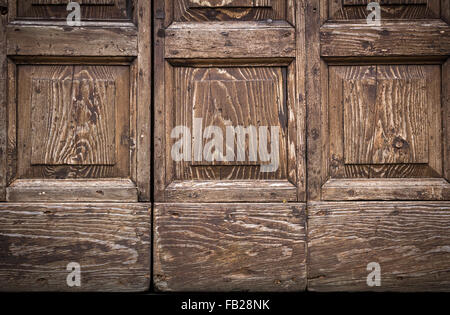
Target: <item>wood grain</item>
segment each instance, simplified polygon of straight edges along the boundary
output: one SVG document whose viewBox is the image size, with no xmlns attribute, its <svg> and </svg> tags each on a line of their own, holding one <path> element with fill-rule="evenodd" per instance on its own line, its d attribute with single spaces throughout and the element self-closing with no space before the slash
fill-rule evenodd
<svg viewBox="0 0 450 315">
<path fill-rule="evenodd" d="M 450 61 L 449 59 L 443 64 L 442 69 L 442 96 L 443 118 L 443 136 L 444 140 L 443 145 L 443 173 L 446 180 L 450 182 Z"/>
<path fill-rule="evenodd" d="M 319 10 L 321 1 L 315 0 L 304 2 L 305 10 L 306 30 L 306 84 L 307 124 L 306 142 L 307 144 L 306 154 L 307 174 L 307 200 L 320 200 L 320 188 L 323 182 L 323 175 L 322 171 L 328 169 L 323 167 L 322 151 L 323 153 L 322 140 L 325 144 L 327 139 L 324 139 L 325 132 L 327 125 L 324 115 L 326 111 L 323 107 L 322 97 L 323 87 L 321 87 L 322 81 L 323 69 L 320 58 L 320 50 L 319 31 L 321 15 Z"/>
<path fill-rule="evenodd" d="M 175 121 L 172 126 L 186 126 L 190 129 L 192 138 L 191 145 L 191 160 L 176 162 L 174 168 L 174 180 L 188 180 L 192 179 L 205 180 L 265 179 L 270 180 L 286 179 L 287 155 L 288 150 L 286 145 L 287 131 L 287 122 L 284 69 L 272 67 L 248 67 L 206 68 L 176 67 L 175 72 Z M 230 161 L 206 161 L 203 154 L 200 162 L 194 155 L 195 137 L 193 123 L 194 118 L 202 118 L 202 129 L 211 126 L 219 127 L 224 137 L 222 152 L 226 158 L 227 150 L 235 152 L 228 155 Z M 259 130 L 260 126 L 267 126 L 270 132 L 274 132 L 272 126 L 279 127 L 279 152 L 275 152 L 279 164 L 277 169 L 272 172 L 261 172 L 260 165 L 268 165 L 271 161 L 262 161 L 258 150 L 260 141 Z M 249 135 L 244 138 L 239 136 L 236 130 L 239 126 L 245 128 L 253 126 L 256 132 L 256 141 L 251 141 Z M 226 147 L 227 127 L 235 128 L 233 147 Z M 271 137 L 267 136 L 267 152 L 271 155 Z M 170 147 L 179 139 L 168 138 L 167 142 Z M 202 144 L 205 145 L 208 141 L 202 138 Z M 242 174 L 246 174 L 247 178 L 241 178 Z M 255 154 L 250 154 L 250 147 Z"/>
<path fill-rule="evenodd" d="M 135 27 L 105 28 L 74 27 L 68 29 L 64 26 L 7 26 L 7 55 L 14 55 L 22 56 L 31 55 L 66 56 L 137 56 L 137 39 Z M 88 45 L 84 44 L 88 41 Z"/>
<path fill-rule="evenodd" d="M 134 143 L 137 145 L 136 160 L 137 185 L 140 201 L 150 201 L 151 197 L 151 189 L 150 184 L 151 178 L 152 140 L 152 116 L 151 112 L 152 94 L 152 59 L 151 36 L 151 29 L 148 21 L 152 21 L 151 2 L 147 1 L 139 1 L 137 4 L 138 20 L 137 18 L 138 30 L 138 58 L 136 68 L 137 81 L 135 86 L 136 98 L 136 124 L 137 138 Z"/>
<path fill-rule="evenodd" d="M 7 15 L 1 13 L 0 18 L 0 43 L 2 43 L 0 50 L 0 201 L 5 201 L 6 195 L 6 191 L 8 167 L 7 162 L 8 139 L 7 124 L 8 118 L 7 113 L 8 104 L 7 91 L 7 76 L 8 72 L 6 52 L 6 46 L 2 44 L 6 42 L 6 31 Z"/>
<path fill-rule="evenodd" d="M 130 117 L 130 70 L 128 66 L 119 66 L 31 65 L 18 65 L 17 108 L 18 112 L 17 145 L 16 157 L 17 161 L 17 175 L 21 178 L 46 178 L 50 179 L 79 178 L 127 178 L 134 163 L 130 158 L 130 120 L 123 117 Z M 92 83 L 97 82 L 108 83 L 110 87 L 98 88 L 86 86 L 84 90 L 77 88 L 76 82 Z M 37 82 L 44 82 L 49 89 L 41 88 L 38 95 L 33 84 Z M 49 85 L 52 81 L 56 85 L 55 89 Z M 65 96 L 57 93 L 66 91 Z M 67 84 L 63 90 L 62 84 Z M 59 83 L 61 89 L 57 88 Z M 103 93 L 104 97 L 98 93 Z"/>
<path fill-rule="evenodd" d="M 176 0 L 172 3 L 168 0 L 167 7 L 171 15 L 167 20 L 169 26 L 173 21 L 180 22 L 191 22 L 195 21 L 202 22 L 212 21 L 216 22 L 223 21 L 259 21 L 271 19 L 272 20 L 284 20 L 291 21 L 289 16 L 288 9 L 294 6 L 294 0 Z"/>
<path fill-rule="evenodd" d="M 226 8 L 239 7 L 243 8 L 262 7 L 271 7 L 271 0 L 188 0 L 188 8 Z"/>
<path fill-rule="evenodd" d="M 154 216 L 155 235 L 154 242 L 154 273 L 153 280 L 156 289 L 162 291 L 278 291 L 296 291 L 305 289 L 305 211 L 304 204 L 242 204 L 156 204 Z"/>
<path fill-rule="evenodd" d="M 90 20 L 130 20 L 132 15 L 132 10 L 135 8 L 131 5 L 134 0 L 77 0 L 76 2 L 80 4 L 81 14 L 81 18 L 83 21 Z M 66 20 L 68 14 L 67 7 L 68 1 L 64 0 L 12 0 L 9 2 L 18 2 L 17 9 L 17 13 L 18 17 L 22 17 L 43 20 Z"/>
<path fill-rule="evenodd" d="M 175 22 L 165 32 L 165 58 L 172 58 L 220 58 L 245 58 L 249 56 L 260 58 L 277 56 L 277 58 L 290 57 L 295 57 L 295 33 L 292 27 L 285 22 L 272 22 L 273 25 L 266 25 L 266 23 L 248 22 L 236 24 L 224 23 L 187 23 Z"/>
<path fill-rule="evenodd" d="M 448 245 L 450 241 L 450 202 L 314 202 L 308 204 L 308 290 L 316 291 L 450 291 L 450 253 Z M 366 269 L 369 262 L 378 262 L 381 268 L 381 287 L 367 287 L 366 280 L 369 273 Z"/>
<path fill-rule="evenodd" d="M 450 50 L 450 28 L 449 24 L 439 21 L 418 21 L 413 24 L 409 22 L 383 22 L 381 27 L 371 27 L 366 24 L 332 23 L 327 23 L 322 26 L 320 31 L 321 57 L 346 57 L 369 56 L 383 56 L 387 57 L 402 56 L 446 56 Z"/>
<path fill-rule="evenodd" d="M 150 282 L 150 226 L 151 204 L 22 204 L 9 203 L 0 205 L 0 246 L 2 253 L 0 260 L 0 291 L 62 291 L 75 292 L 84 291 L 119 292 L 148 290 Z M 78 262 L 81 267 L 81 287 L 68 287 L 66 281 L 69 272 L 65 269 L 70 262 Z"/>
<path fill-rule="evenodd" d="M 59 165 L 114 165 L 116 160 L 115 149 L 115 107 L 116 89 L 114 81 L 100 80 L 93 79 L 83 80 L 61 80 L 33 79 L 31 96 L 32 102 L 31 107 L 32 145 L 31 164 Z"/>
<path fill-rule="evenodd" d="M 418 178 L 414 179 L 396 178 L 374 179 L 369 180 L 361 178 L 356 178 L 352 179 L 329 179 L 322 187 L 322 196 L 323 200 L 417 200 L 450 200 L 450 185 L 445 179 L 439 178 Z"/>
<path fill-rule="evenodd" d="M 80 0 L 77 2 L 81 5 L 109 5 L 113 5 L 115 4 L 115 0 Z M 67 0 L 32 0 L 31 3 L 33 5 L 63 5 L 67 4 Z"/>
<path fill-rule="evenodd" d="M 382 19 L 391 20 L 404 20 L 427 19 L 435 19 L 440 17 L 440 4 L 441 0 L 379 0 Z M 337 1 L 329 0 L 327 5 L 329 6 L 330 19 L 335 20 L 365 20 L 369 13 L 367 6 L 372 0 L 349 0 Z"/>
<path fill-rule="evenodd" d="M 179 181 L 175 180 L 169 184 L 165 191 L 165 200 L 177 202 L 231 202 L 235 201 L 244 202 L 272 202 L 276 201 L 283 202 L 295 202 L 297 198 L 296 188 L 293 184 L 286 181 L 266 180 L 211 180 Z"/>
<path fill-rule="evenodd" d="M 44 179 L 33 179 L 31 180 L 16 180 L 7 187 L 7 201 L 12 202 L 117 202 L 121 203 L 126 202 L 138 202 L 136 185 L 130 179 L 82 179 L 76 180 L 66 179 L 60 180 Z"/>
<path fill-rule="evenodd" d="M 427 4 L 427 0 L 379 0 L 378 4 L 382 5 L 397 4 Z M 370 3 L 372 1 L 368 0 L 343 0 L 343 5 L 366 5 Z"/>
</svg>

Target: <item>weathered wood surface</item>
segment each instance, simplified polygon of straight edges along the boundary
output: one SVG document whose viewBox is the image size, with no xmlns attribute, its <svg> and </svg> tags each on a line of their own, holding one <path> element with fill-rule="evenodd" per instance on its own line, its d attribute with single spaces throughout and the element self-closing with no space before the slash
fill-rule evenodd
<svg viewBox="0 0 450 315">
<path fill-rule="evenodd" d="M 7 187 L 7 201 L 12 202 L 120 202 L 137 202 L 138 198 L 136 185 L 130 179 L 104 179 L 94 180 L 90 179 L 74 180 L 54 180 L 48 179 L 46 180 L 36 179 L 34 180 L 16 180 Z"/>
<path fill-rule="evenodd" d="M 314 202 L 308 204 L 308 290 L 316 291 L 450 291 L 450 202 Z M 368 287 L 366 280 L 368 275 L 367 266 L 371 262 L 378 262 L 381 268 L 381 287 Z"/>
<path fill-rule="evenodd" d="M 174 181 L 165 189 L 165 200 L 173 202 L 211 202 L 212 199 L 215 202 L 229 202 L 233 201 L 246 202 L 260 202 L 266 200 L 269 202 L 284 202 L 288 201 L 293 202 L 297 201 L 297 190 L 294 185 L 286 181 L 280 181 L 270 180 L 266 181 L 258 180 L 229 180 L 225 181 L 211 180 L 200 180 L 196 181 Z"/>
<path fill-rule="evenodd" d="M 264 7 L 271 7 L 271 0 L 188 0 L 188 4 L 189 8 L 197 8 L 195 7 L 204 8 L 229 8 L 236 7 L 241 8 Z"/>
<path fill-rule="evenodd" d="M 11 129 L 9 143 L 17 146 L 11 149 L 17 162 L 16 174 L 20 178 L 70 179 L 93 178 L 127 178 L 136 164 L 130 153 L 135 136 L 130 127 L 133 123 L 131 115 L 135 106 L 130 104 L 130 69 L 126 66 L 113 65 L 107 66 L 43 65 L 18 65 L 11 73 L 11 78 L 15 77 L 14 72 L 20 78 L 11 87 L 11 91 L 17 88 L 17 103 L 11 102 L 9 109 L 13 114 L 17 109 L 17 115 L 10 115 L 9 125 Z M 97 92 L 105 93 L 106 89 L 97 89 L 85 84 L 83 89 L 76 83 L 97 81 L 110 83 L 108 94 L 103 97 Z M 36 89 L 35 82 L 46 82 L 47 84 Z M 10 182 L 16 178 L 11 177 Z M 67 86 L 62 88 L 63 83 Z"/>
<path fill-rule="evenodd" d="M 429 21 L 399 22 L 383 22 L 380 27 L 371 27 L 366 24 L 334 23 L 326 23 L 320 29 L 321 57 L 347 57 L 370 56 L 383 56 L 387 57 L 400 56 L 444 56 L 449 54 L 450 48 L 450 27 L 447 23 L 436 20 Z"/>
<path fill-rule="evenodd" d="M 166 45 L 165 54 L 165 58 L 247 58 L 250 56 L 254 58 L 274 57 L 283 58 L 295 57 L 295 31 L 290 25 L 285 22 L 273 22 L 269 24 L 262 22 L 248 22 L 236 24 L 224 23 L 191 23 L 182 23 L 178 22 L 172 24 L 165 32 Z"/>
<path fill-rule="evenodd" d="M 298 43 L 296 37 L 304 34 L 303 15 L 303 2 L 271 0 L 270 7 L 241 8 L 233 6 L 244 1 L 201 1 L 196 4 L 207 8 L 208 14 L 199 7 L 188 7 L 192 1 L 155 1 L 155 70 L 155 134 L 154 138 L 155 200 L 159 202 L 253 202 L 296 201 L 305 199 L 306 177 L 304 155 L 305 101 L 304 86 L 298 89 L 297 82 L 301 84 L 305 69 L 304 40 Z M 193 118 L 203 118 L 204 127 L 213 125 L 223 129 L 227 126 L 280 126 L 279 167 L 273 172 L 261 172 L 261 166 L 270 162 L 251 159 L 248 152 L 245 161 L 188 161 L 173 161 L 171 154 L 172 144 L 179 139 L 172 138 L 171 133 L 175 126 L 185 126 L 192 129 Z M 253 1 L 252 6 L 266 5 L 267 1 Z M 247 140 L 243 146 L 247 152 L 251 141 Z M 228 193 L 218 194 L 224 190 L 228 186 Z"/>
<path fill-rule="evenodd" d="M 63 164 L 68 165 L 114 165 L 116 160 L 115 151 L 115 101 L 116 89 L 115 82 L 111 80 L 98 80 L 93 78 L 78 80 L 72 80 L 67 78 L 62 80 L 52 79 L 33 79 L 31 89 L 31 115 L 32 137 L 31 141 L 32 149 L 31 164 L 59 165 Z"/>
<path fill-rule="evenodd" d="M 154 212 L 154 282 L 156 290 L 165 291 L 296 291 L 304 290 L 306 282 L 305 247 L 305 204 L 162 204 L 156 203 Z"/>
<path fill-rule="evenodd" d="M 150 201 L 151 197 L 151 183 L 152 137 L 151 123 L 152 119 L 151 111 L 152 97 L 152 55 L 151 32 L 150 21 L 152 21 L 151 1 L 139 1 L 136 5 L 137 16 L 135 23 L 138 24 L 138 58 L 136 66 L 136 82 L 134 86 L 132 85 L 133 90 L 136 94 L 136 113 L 137 117 L 132 116 L 136 121 L 136 128 L 137 138 L 130 145 L 131 156 L 134 156 L 135 145 L 137 146 L 136 151 L 136 155 L 137 165 L 135 169 L 131 170 L 132 174 L 136 171 L 136 179 L 140 201 Z"/>
<path fill-rule="evenodd" d="M 191 133 L 191 139 L 187 139 L 191 148 L 190 161 L 178 161 L 174 166 L 174 179 L 179 180 L 279 180 L 287 178 L 287 160 L 288 148 L 286 144 L 288 121 L 289 114 L 284 101 L 285 96 L 282 67 L 248 67 L 240 66 L 236 68 L 223 67 L 203 68 L 181 67 L 175 68 L 174 119 L 173 126 L 187 126 Z M 224 137 L 221 150 L 223 157 L 216 155 L 213 161 L 207 161 L 204 157 L 204 150 L 200 148 L 200 156 L 195 155 L 196 149 L 195 144 L 198 140 L 198 135 L 194 134 L 194 122 L 196 118 L 201 118 L 203 127 L 212 126 L 217 126 Z M 276 155 L 272 155 L 272 160 L 277 156 L 277 168 L 270 172 L 261 172 L 261 165 L 268 165 L 271 161 L 261 161 L 261 156 L 259 148 L 261 141 L 259 126 L 267 126 L 267 131 L 272 134 L 277 133 L 278 142 Z M 246 129 L 252 126 L 255 138 L 245 134 L 241 136 L 237 130 L 241 127 Z M 271 136 L 267 136 L 267 154 L 272 154 Z M 168 144 L 171 148 L 178 139 L 173 138 L 168 140 Z M 233 146 L 228 146 L 228 137 L 232 137 Z M 230 136 L 227 127 L 234 128 Z M 289 152 L 295 157 L 296 152 Z M 183 153 L 188 149 L 184 146 Z M 293 128 L 296 122 L 292 120 Z M 169 163 L 173 160 L 171 156 Z"/>
<path fill-rule="evenodd" d="M 410 179 L 395 178 L 377 179 L 358 179 L 329 179 L 322 187 L 322 196 L 323 200 L 411 200 L 450 200 L 450 184 L 444 179 L 439 178 L 433 179 L 424 178 Z"/>
<path fill-rule="evenodd" d="M 150 226 L 151 204 L 53 204 L 0 204 L 0 291 L 114 291 L 118 292 L 131 291 L 145 291 L 150 287 Z M 81 287 L 68 287 L 66 280 L 70 272 L 65 269 L 70 262 L 79 263 L 81 268 Z"/>
<path fill-rule="evenodd" d="M 0 41 L 1 45 L 0 52 L 0 201 L 4 201 L 6 197 L 7 173 L 7 147 L 8 147 L 7 143 L 8 139 L 7 134 L 7 106 L 8 102 L 7 97 L 7 76 L 8 70 L 6 52 L 6 45 L 3 44 L 6 42 L 6 33 L 7 15 L 0 12 Z M 0 1 L 0 5 L 7 5 L 5 4 Z"/>
<path fill-rule="evenodd" d="M 26 55 L 69 56 L 137 56 L 138 53 L 136 28 L 128 26 L 124 27 L 118 27 L 102 28 L 90 27 L 44 26 L 40 25 L 36 26 L 10 25 L 7 28 L 7 55 Z"/>
<path fill-rule="evenodd" d="M 131 20 L 132 10 L 136 8 L 132 6 L 130 2 L 137 2 L 137 0 L 77 0 L 76 2 L 80 4 L 81 14 L 81 18 L 84 20 Z M 69 1 L 63 0 L 10 0 L 10 7 L 14 3 L 15 8 L 17 11 L 17 17 L 33 18 L 41 20 L 66 20 L 68 12 L 66 8 Z"/>
<path fill-rule="evenodd" d="M 358 178 L 442 177 L 442 134 L 440 102 L 441 90 L 440 65 L 372 65 L 370 66 L 329 66 L 328 106 L 329 110 L 330 174 L 331 178 Z"/>
<path fill-rule="evenodd" d="M 286 20 L 292 22 L 293 18 L 294 0 L 179 0 L 170 2 L 166 12 L 172 14 L 167 20 L 168 25 L 173 21 L 187 22 L 200 21 L 198 22 L 215 21 L 253 21 L 257 20 L 261 21 L 270 19 L 274 21 L 277 20 Z"/>
</svg>

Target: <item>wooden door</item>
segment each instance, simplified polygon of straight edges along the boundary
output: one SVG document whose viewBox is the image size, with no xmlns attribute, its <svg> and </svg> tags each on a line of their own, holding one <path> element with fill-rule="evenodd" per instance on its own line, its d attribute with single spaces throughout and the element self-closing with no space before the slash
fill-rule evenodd
<svg viewBox="0 0 450 315">
<path fill-rule="evenodd" d="M 0 38 L 2 43 L 0 54 L 0 152 L 0 240 L 2 255 L 0 268 L 1 290 L 63 290 L 76 291 L 143 290 L 148 288 L 150 280 L 150 209 L 150 168 L 151 45 L 150 3 L 146 1 L 113 0 L 109 1 L 80 1 L 80 24 L 72 26 L 67 17 L 74 10 L 66 5 L 70 1 L 50 0 L 4 1 L 0 2 L 1 12 Z M 72 287 L 66 283 L 69 263 L 77 263 L 81 270 L 81 285 Z"/>
<path fill-rule="evenodd" d="M 418 1 L 413 0 L 380 1 L 381 20 L 379 27 L 367 21 L 369 0 L 324 1 L 312 0 L 307 5 L 307 45 L 308 163 L 308 287 L 312 290 L 420 290 L 450 290 L 450 257 L 447 246 L 450 240 L 450 184 L 450 109 L 449 100 L 450 10 L 449 1 L 430 0 Z M 369 287 L 366 282 L 369 272 L 366 268 L 373 261 L 381 267 L 381 286 Z"/>
<path fill-rule="evenodd" d="M 207 291 L 230 290 L 286 291 L 303 290 L 306 284 L 305 249 L 305 78 L 305 22 L 303 2 L 290 0 L 253 1 L 237 1 L 157 0 L 154 4 L 154 62 L 155 148 L 154 271 L 155 288 L 161 290 Z M 261 150 L 267 150 L 271 156 L 263 155 Z"/>
</svg>

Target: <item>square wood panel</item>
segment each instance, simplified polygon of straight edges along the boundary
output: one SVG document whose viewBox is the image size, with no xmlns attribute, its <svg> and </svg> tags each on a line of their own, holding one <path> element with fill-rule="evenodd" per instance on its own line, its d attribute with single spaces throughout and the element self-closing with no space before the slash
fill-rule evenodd
<svg viewBox="0 0 450 315">
<path fill-rule="evenodd" d="M 329 114 L 330 140 L 330 177 L 335 178 L 381 178 L 404 177 L 442 177 L 441 135 L 442 131 L 440 104 L 440 67 L 436 65 L 425 66 L 393 65 L 379 65 L 377 66 L 330 66 L 329 71 Z"/>
<path fill-rule="evenodd" d="M 130 72 L 128 66 L 83 66 L 61 65 L 19 65 L 18 70 L 18 102 L 17 107 L 18 123 L 17 178 L 39 178 L 44 179 L 75 178 L 127 178 L 130 174 L 130 94 Z"/>
<path fill-rule="evenodd" d="M 174 111 L 175 115 L 174 126 L 187 126 L 191 132 L 191 160 L 175 162 L 175 180 L 189 180 L 278 179 L 286 179 L 287 155 L 286 157 L 287 117 L 285 82 L 286 69 L 280 67 L 194 68 L 178 67 L 175 73 L 176 90 Z M 222 135 L 221 148 L 212 148 L 211 152 L 215 153 L 222 152 L 223 157 L 216 156 L 206 159 L 208 151 L 207 143 L 218 134 L 205 137 L 205 130 L 209 127 L 218 128 L 218 132 Z M 264 145 L 265 152 L 273 158 L 272 162 L 278 167 L 272 172 L 266 172 L 262 171 L 262 165 L 267 165 L 270 161 L 261 158 L 261 149 Z M 194 119 L 201 119 L 201 133 L 196 135 L 194 124 Z M 201 143 L 201 149 L 195 150 L 196 143 Z M 278 144 L 272 145 L 272 140 L 276 137 Z M 228 147 L 227 137 L 232 140 Z M 171 147 L 175 142 L 176 138 L 171 141 Z M 278 152 L 271 152 L 276 147 Z M 262 138 L 265 132 L 266 138 Z"/>
</svg>

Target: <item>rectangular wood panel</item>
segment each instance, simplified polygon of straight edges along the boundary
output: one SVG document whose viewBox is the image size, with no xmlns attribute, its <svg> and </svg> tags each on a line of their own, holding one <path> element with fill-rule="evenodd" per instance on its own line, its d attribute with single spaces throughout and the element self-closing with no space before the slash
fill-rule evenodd
<svg viewBox="0 0 450 315">
<path fill-rule="evenodd" d="M 282 20 L 293 22 L 293 16 L 294 6 L 292 0 L 173 0 L 167 3 L 167 14 L 173 17 L 173 21 L 180 22 L 199 22 L 216 21 L 214 22 L 227 21 L 253 21 Z"/>
<path fill-rule="evenodd" d="M 378 0 L 377 2 L 382 5 L 391 5 L 396 4 L 394 5 L 407 4 L 427 4 L 427 0 Z M 343 0 L 343 4 L 346 5 L 366 5 L 374 1 L 370 0 Z"/>
<path fill-rule="evenodd" d="M 33 19 L 43 21 L 53 21 L 61 22 L 66 20 L 70 12 L 74 12 L 73 6 L 68 11 L 68 4 L 72 1 L 64 0 L 10 0 L 10 8 L 11 18 L 19 20 L 24 19 Z M 133 12 L 135 8 L 134 4 L 135 0 L 79 0 L 73 1 L 80 5 L 81 22 L 100 21 L 131 21 L 133 16 Z"/>
<path fill-rule="evenodd" d="M 329 76 L 328 89 L 329 133 L 330 177 L 335 178 L 347 178 L 438 177 L 442 177 L 442 147 L 441 136 L 443 127 L 441 118 L 440 65 L 380 65 L 358 66 L 333 65 L 328 67 Z"/>
<path fill-rule="evenodd" d="M 33 79 L 31 96 L 32 102 L 31 107 L 32 145 L 31 164 L 64 165 L 114 165 L 116 160 L 115 149 L 115 104 L 116 90 L 114 81 L 100 80 L 73 80 L 67 79 L 61 80 Z"/>
<path fill-rule="evenodd" d="M 305 257 L 305 204 L 247 204 L 156 204 L 154 216 L 155 235 L 154 244 L 154 283 L 157 290 L 164 291 L 230 291 L 234 290 L 267 291 L 296 291 L 305 289 L 306 272 Z"/>
<path fill-rule="evenodd" d="M 122 56 L 137 56 L 138 48 L 137 36 L 135 27 L 131 26 L 107 28 L 97 28 L 77 27 L 71 28 L 69 33 L 63 26 L 7 26 L 7 54 L 21 56 L 43 55 L 50 56 L 85 56 Z"/>
<path fill-rule="evenodd" d="M 70 292 L 91 291 L 135 292 L 148 290 L 150 283 L 150 247 L 151 243 L 150 226 L 151 204 L 75 204 L 71 203 L 57 204 L 35 204 L 11 203 L 0 205 L 0 246 L 2 253 L 0 261 L 0 291 L 66 291 Z M 70 272 L 66 268 L 71 261 L 80 264 L 81 287 L 69 287 L 66 282 Z"/>
<path fill-rule="evenodd" d="M 80 4 L 81 5 L 114 5 L 116 0 L 77 0 L 76 2 Z M 68 1 L 66 0 L 32 0 L 32 4 L 35 5 L 67 5 Z"/>
<path fill-rule="evenodd" d="M 12 202 L 106 202 L 116 202 L 120 203 L 127 202 L 137 202 L 137 191 L 135 183 L 128 179 L 81 179 L 77 180 L 69 179 L 59 180 L 47 179 L 43 180 L 39 179 L 26 179 L 22 180 L 17 180 L 7 187 L 7 201 Z"/>
<path fill-rule="evenodd" d="M 353 57 L 362 56 L 371 57 L 381 56 L 385 57 L 406 56 L 446 56 L 450 50 L 450 25 L 439 20 L 432 21 L 417 21 L 413 24 L 406 21 L 388 22 L 383 22 L 381 27 L 371 27 L 364 23 L 325 23 L 320 29 L 321 57 Z"/>
<path fill-rule="evenodd" d="M 131 129 L 134 124 L 130 116 L 133 111 L 134 104 L 130 104 L 130 67 L 125 65 L 102 66 L 98 65 L 81 66 L 52 64 L 32 65 L 23 64 L 18 66 L 18 84 L 15 88 L 18 96 L 17 104 L 11 104 L 11 110 L 17 110 L 17 177 L 21 179 L 128 178 L 131 174 L 131 165 L 135 163 L 130 155 L 130 139 L 134 138 Z"/>
<path fill-rule="evenodd" d="M 258 7 L 271 7 L 271 0 L 189 0 L 189 7 L 192 8 L 198 7 L 205 8 L 222 8 L 241 7 L 245 8 Z"/>
<path fill-rule="evenodd" d="M 343 81 L 344 148 L 346 164 L 381 164 L 404 163 L 428 163 L 428 130 L 427 121 L 429 108 L 439 107 L 439 95 L 433 96 L 427 87 L 427 79 L 430 75 L 438 77 L 437 71 L 439 67 L 429 68 L 409 66 L 379 66 L 375 67 L 351 67 Z M 350 73 L 359 71 L 372 73 L 370 75 L 360 79 Z M 329 99 L 334 100 L 331 94 Z M 427 73 L 434 71 L 431 75 Z"/>
<path fill-rule="evenodd" d="M 209 58 L 268 58 L 272 57 L 281 58 L 293 58 L 295 55 L 295 32 L 293 28 L 285 22 L 277 21 L 267 25 L 260 23 L 249 22 L 236 24 L 222 23 L 217 25 L 202 23 L 173 23 L 165 32 L 166 45 L 165 58 L 205 58 L 206 55 Z M 195 42 L 195 47 L 191 44 Z M 252 30 L 248 33 L 246 30 Z M 252 45 L 248 44 L 251 41 Z"/>
<path fill-rule="evenodd" d="M 316 202 L 308 204 L 308 289 L 316 291 L 450 291 L 450 252 L 449 248 L 450 238 L 450 202 Z M 370 272 L 366 269 L 370 262 L 379 263 L 381 270 L 381 286 L 369 287 L 366 282 Z"/>
</svg>

